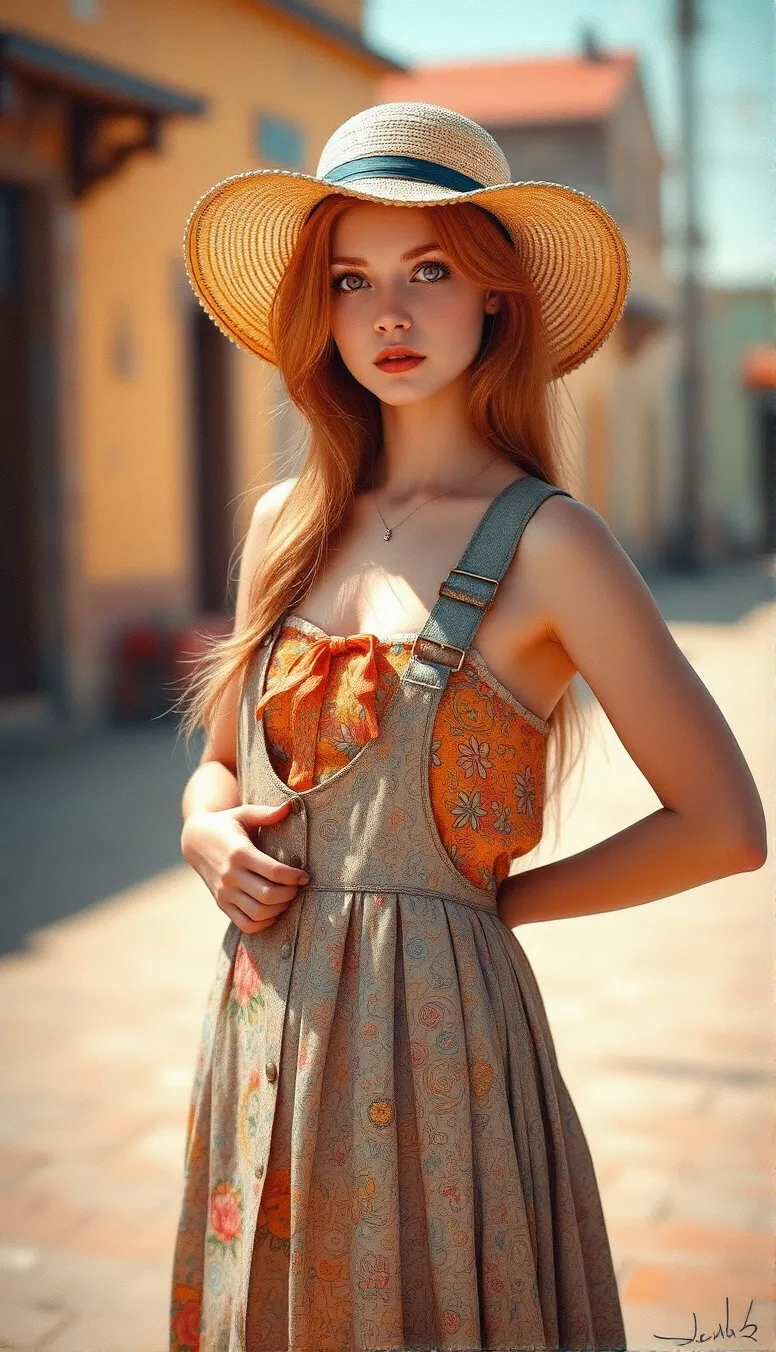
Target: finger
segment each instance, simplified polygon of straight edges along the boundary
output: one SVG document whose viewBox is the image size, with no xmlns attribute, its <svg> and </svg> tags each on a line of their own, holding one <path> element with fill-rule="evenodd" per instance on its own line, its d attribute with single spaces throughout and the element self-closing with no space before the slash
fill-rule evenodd
<svg viewBox="0 0 776 1352">
<path fill-rule="evenodd" d="M 274 805 L 254 804 L 248 803 L 242 804 L 234 810 L 234 817 L 245 826 L 260 826 L 266 822 L 275 822 L 280 814 L 287 812 L 290 805 L 290 798 L 282 803 Z"/>
<path fill-rule="evenodd" d="M 291 905 L 294 896 L 275 906 L 265 906 L 260 902 L 254 902 L 253 896 L 246 892 L 239 891 L 239 888 L 235 888 L 234 895 L 235 904 L 243 911 L 251 921 L 262 921 L 262 919 L 269 919 L 269 921 L 276 921 L 277 917 Z"/>
<path fill-rule="evenodd" d="M 250 920 L 243 911 L 234 903 L 227 902 L 220 904 L 220 908 L 243 934 L 255 934 L 275 923 L 276 918 L 260 921 Z"/>
<path fill-rule="evenodd" d="M 230 871 L 229 880 L 236 890 L 240 890 L 255 902 L 260 904 L 266 909 L 275 909 L 285 905 L 297 895 L 299 889 L 298 884 L 284 885 L 276 884 L 247 869 L 235 868 Z"/>
<path fill-rule="evenodd" d="M 278 885 L 295 886 L 305 885 L 309 880 L 309 875 L 302 869 L 285 863 L 249 844 L 236 851 L 232 857 L 235 864 L 256 875 L 261 876 Z"/>
</svg>

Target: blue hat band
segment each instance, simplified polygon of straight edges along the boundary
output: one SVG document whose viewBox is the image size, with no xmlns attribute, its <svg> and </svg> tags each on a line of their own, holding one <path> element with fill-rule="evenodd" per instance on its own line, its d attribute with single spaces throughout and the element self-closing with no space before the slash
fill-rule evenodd
<svg viewBox="0 0 776 1352">
<path fill-rule="evenodd" d="M 484 184 L 466 175 L 448 167 L 422 158 L 400 155 L 379 154 L 361 157 L 336 166 L 321 176 L 323 180 L 332 183 L 347 182 L 364 178 L 398 178 L 424 181 L 459 192 L 474 191 L 485 188 Z"/>
</svg>

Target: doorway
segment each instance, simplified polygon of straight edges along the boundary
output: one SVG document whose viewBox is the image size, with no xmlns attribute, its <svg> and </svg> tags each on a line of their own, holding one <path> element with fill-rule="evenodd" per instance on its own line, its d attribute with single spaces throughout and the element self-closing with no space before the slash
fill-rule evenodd
<svg viewBox="0 0 776 1352">
<path fill-rule="evenodd" d="M 194 605 L 198 611 L 227 614 L 232 612 L 228 573 L 234 542 L 234 477 L 233 472 L 234 406 L 230 344 L 200 305 L 192 309 L 192 365 L 193 441 Z"/>
<path fill-rule="evenodd" d="M 758 438 L 764 508 L 764 532 L 763 546 L 766 553 L 776 553 L 776 393 L 768 391 L 758 401 L 756 423 L 756 434 Z"/>
<path fill-rule="evenodd" d="M 0 537 L 0 699 L 31 694 L 38 690 L 39 625 L 37 611 L 37 584 L 36 511 L 31 398 L 30 340 L 31 273 L 28 246 L 30 239 L 29 203 L 23 187 L 0 180 L 0 502 L 3 506 L 3 526 Z"/>
</svg>

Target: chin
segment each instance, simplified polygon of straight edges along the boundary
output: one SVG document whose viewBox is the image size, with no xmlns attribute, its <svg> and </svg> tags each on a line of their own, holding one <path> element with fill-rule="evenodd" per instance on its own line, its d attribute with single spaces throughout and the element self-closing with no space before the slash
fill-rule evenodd
<svg viewBox="0 0 776 1352">
<path fill-rule="evenodd" d="M 389 406 L 402 406 L 420 403 L 433 397 L 450 384 L 457 377 L 453 376 L 430 385 L 426 382 L 422 384 L 413 380 L 414 372 L 407 372 L 404 376 L 392 375 L 380 381 L 378 387 L 355 374 L 357 380 L 383 403 Z"/>
<path fill-rule="evenodd" d="M 420 403 L 429 398 L 436 391 L 407 389 L 401 390 L 383 391 L 379 394 L 375 391 L 379 400 L 386 405 L 398 407 Z"/>
</svg>

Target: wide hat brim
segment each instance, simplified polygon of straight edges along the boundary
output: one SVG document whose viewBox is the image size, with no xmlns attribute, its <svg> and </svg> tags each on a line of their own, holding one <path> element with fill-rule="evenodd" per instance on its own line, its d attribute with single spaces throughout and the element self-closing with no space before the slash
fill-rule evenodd
<svg viewBox="0 0 776 1352">
<path fill-rule="evenodd" d="M 277 365 L 267 320 L 274 296 L 310 209 L 330 194 L 386 204 L 422 206 L 466 202 L 477 203 L 500 218 L 515 242 L 518 263 L 535 282 L 552 357 L 553 379 L 581 365 L 602 345 L 622 315 L 630 282 L 630 268 L 626 244 L 613 218 L 598 201 L 565 185 L 540 181 L 507 183 L 462 192 L 419 181 L 386 178 L 360 179 L 357 188 L 289 170 L 253 170 L 219 181 L 198 200 L 187 221 L 184 234 L 184 256 L 188 278 L 202 306 L 225 336 L 242 348 Z"/>
</svg>

